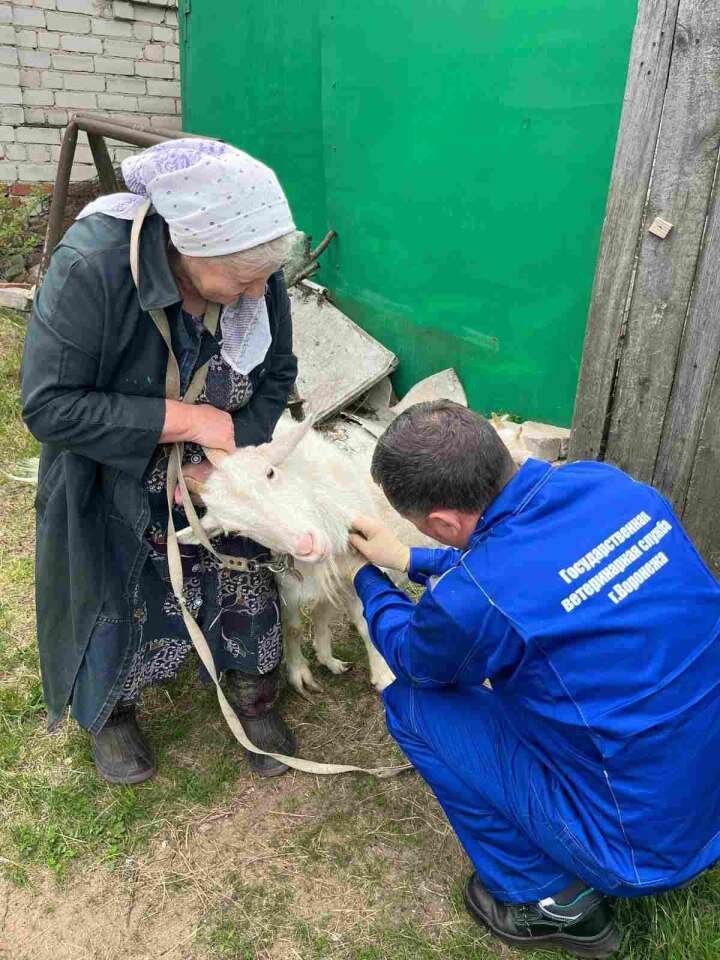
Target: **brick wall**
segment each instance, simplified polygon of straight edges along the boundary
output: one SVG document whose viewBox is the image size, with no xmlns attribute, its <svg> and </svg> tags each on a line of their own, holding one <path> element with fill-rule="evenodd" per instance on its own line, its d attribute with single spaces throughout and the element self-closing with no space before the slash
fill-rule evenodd
<svg viewBox="0 0 720 960">
<path fill-rule="evenodd" d="M 152 127 L 180 128 L 179 54 L 176 0 L 16 0 L 12 3 L 0 1 L 0 181 L 42 182 L 54 180 L 63 127 L 73 111 L 95 111 Z M 97 175 L 84 132 L 79 135 L 72 180 L 81 180 Z M 108 139 L 111 157 L 116 163 L 135 149 Z"/>
</svg>

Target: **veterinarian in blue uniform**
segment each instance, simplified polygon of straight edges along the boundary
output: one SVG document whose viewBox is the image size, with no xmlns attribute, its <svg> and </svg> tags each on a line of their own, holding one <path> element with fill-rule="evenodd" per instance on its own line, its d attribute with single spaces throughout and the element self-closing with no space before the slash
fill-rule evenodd
<svg viewBox="0 0 720 960">
<path fill-rule="evenodd" d="M 398 679 L 384 693 L 389 730 L 435 793 L 474 866 L 465 899 L 473 916 L 515 945 L 561 946 L 582 956 L 611 956 L 620 939 L 605 895 L 631 897 L 658 893 L 688 882 L 720 857 L 720 588 L 661 494 L 605 463 L 576 462 L 558 468 L 530 459 L 518 470 L 487 421 L 463 408 L 444 401 L 417 405 L 396 419 L 378 443 L 372 474 L 398 511 L 451 549 L 408 549 L 375 521 L 359 517 L 352 541 L 369 562 L 407 571 L 412 580 L 428 588 L 415 604 L 374 565 L 362 565 L 355 578 L 373 641 Z"/>
</svg>

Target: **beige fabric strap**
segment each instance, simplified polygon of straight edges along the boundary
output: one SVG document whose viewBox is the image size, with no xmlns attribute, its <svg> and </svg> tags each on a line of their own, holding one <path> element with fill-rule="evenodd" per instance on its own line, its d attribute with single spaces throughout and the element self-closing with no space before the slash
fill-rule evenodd
<svg viewBox="0 0 720 960">
<path fill-rule="evenodd" d="M 221 687 L 211 651 L 202 631 L 188 610 L 183 592 L 183 576 L 179 545 L 173 519 L 174 491 L 179 484 L 182 495 L 183 506 L 194 533 L 203 546 L 226 566 L 242 570 L 247 569 L 248 560 L 218 553 L 213 547 L 201 525 L 193 504 L 182 471 L 183 443 L 169 445 L 169 453 L 166 490 L 168 507 L 167 556 L 172 589 L 180 607 L 184 622 L 197 653 L 215 685 L 218 700 L 223 714 L 232 732 L 240 744 L 251 753 L 270 756 L 292 768 L 305 773 L 321 775 L 361 772 L 384 778 L 392 776 L 410 768 L 409 764 L 365 768 L 352 765 L 317 762 L 261 750 L 250 741 L 238 717 Z M 166 397 L 180 400 L 180 382 L 179 369 L 172 347 L 169 324 L 164 311 L 150 310 L 150 314 L 168 349 L 168 367 L 166 377 Z M 149 199 L 136 214 L 131 231 L 130 265 L 133 278 L 137 287 L 139 282 L 139 238 L 141 227 L 150 206 Z M 208 362 L 196 371 L 182 401 L 192 404 L 197 399 L 205 382 L 208 367 Z M 214 334 L 217 327 L 219 308 L 217 304 L 211 304 L 206 315 L 206 327 Z"/>
</svg>

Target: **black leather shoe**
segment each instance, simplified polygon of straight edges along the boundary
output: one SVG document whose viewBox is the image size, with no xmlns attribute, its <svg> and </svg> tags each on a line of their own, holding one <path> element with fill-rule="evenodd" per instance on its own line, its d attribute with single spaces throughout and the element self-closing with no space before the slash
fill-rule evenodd
<svg viewBox="0 0 720 960">
<path fill-rule="evenodd" d="M 615 923 L 607 897 L 591 888 L 585 888 L 569 903 L 556 903 L 553 898 L 526 904 L 505 904 L 494 899 L 482 885 L 476 873 L 470 877 L 465 890 L 465 903 L 474 919 L 487 927 L 500 939 L 516 948 L 525 949 L 560 948 L 579 958 L 609 958 L 620 948 L 621 934 Z"/>
<path fill-rule="evenodd" d="M 96 734 L 91 734 L 91 744 L 92 752 L 98 774 L 107 781 L 114 784 L 136 784 L 153 777 L 156 771 L 152 749 L 140 730 L 137 723 L 134 706 L 116 706 L 102 729 Z"/>
<path fill-rule="evenodd" d="M 254 745 L 261 749 L 290 756 L 295 756 L 297 748 L 296 738 L 274 706 L 266 713 L 258 717 L 240 717 L 245 732 Z M 263 777 L 274 777 L 284 774 L 289 769 L 287 765 L 269 756 L 256 754 L 248 752 L 251 770 Z"/>
</svg>

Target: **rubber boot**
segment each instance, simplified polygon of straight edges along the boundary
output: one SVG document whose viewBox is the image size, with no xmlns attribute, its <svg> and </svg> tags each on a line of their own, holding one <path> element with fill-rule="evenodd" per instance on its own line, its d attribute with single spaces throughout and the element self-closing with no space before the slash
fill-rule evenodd
<svg viewBox="0 0 720 960">
<path fill-rule="evenodd" d="M 135 706 L 130 704 L 117 704 L 102 729 L 96 734 L 91 734 L 91 748 L 97 771 L 100 777 L 113 784 L 137 784 L 154 776 L 156 769 L 152 750 L 137 724 Z"/>
<path fill-rule="evenodd" d="M 280 666 L 266 675 L 247 674 L 236 670 L 225 671 L 225 691 L 228 699 L 237 714 L 248 737 L 254 745 L 261 749 L 294 757 L 297 750 L 297 740 L 280 715 L 276 705 L 280 684 Z M 289 769 L 287 765 L 267 755 L 259 755 L 247 751 L 252 772 L 264 777 L 272 777 L 282 775 Z"/>
</svg>

